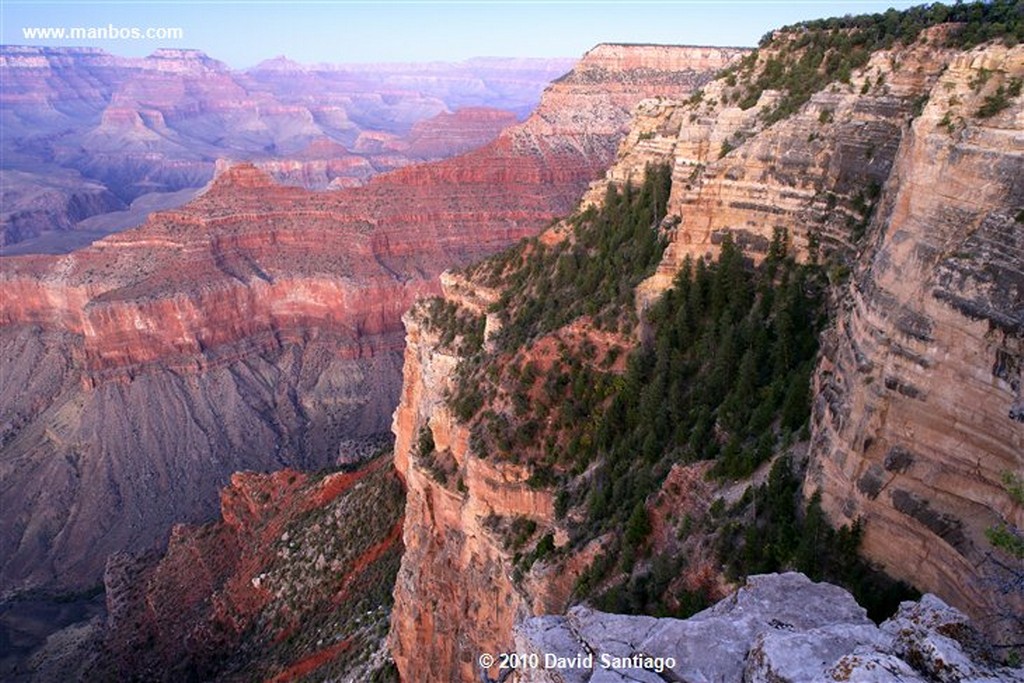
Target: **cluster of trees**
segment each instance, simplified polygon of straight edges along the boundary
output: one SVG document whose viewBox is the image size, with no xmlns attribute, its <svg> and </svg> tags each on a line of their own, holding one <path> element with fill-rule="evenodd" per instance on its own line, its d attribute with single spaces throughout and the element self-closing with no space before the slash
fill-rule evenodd
<svg viewBox="0 0 1024 683">
<path fill-rule="evenodd" d="M 900 11 L 891 8 L 884 13 L 837 17 L 802 22 L 779 29 L 783 33 L 804 35 L 819 32 L 855 32 L 861 36 L 858 40 L 871 50 L 886 49 L 898 42 L 908 44 L 916 40 L 923 29 L 945 23 L 960 24 L 950 35 L 947 44 L 954 47 L 969 48 L 994 39 L 1002 39 L 1005 44 L 1012 46 L 1024 40 L 1024 11 L 1019 0 L 985 0 L 951 5 L 940 3 L 925 4 Z M 765 47 L 772 43 L 774 33 L 761 37 L 760 46 Z"/>
<path fill-rule="evenodd" d="M 607 587 L 597 599 L 600 607 L 617 611 L 686 615 L 707 605 L 704 594 L 671 587 L 687 561 L 683 557 L 656 556 L 637 573 L 637 560 L 646 554 L 650 525 L 645 504 L 675 463 L 714 460 L 712 472 L 721 477 L 745 477 L 783 448 L 798 433 L 805 431 L 810 412 L 810 379 L 818 347 L 818 335 L 825 320 L 825 279 L 818 264 L 798 264 L 789 252 L 787 232 L 777 230 L 763 263 L 754 268 L 727 234 L 717 261 L 687 260 L 674 285 L 647 315 L 654 328 L 653 341 L 632 353 L 625 374 L 616 380 L 616 390 L 597 420 L 589 444 L 590 460 L 600 464 L 586 492 L 576 493 L 587 506 L 587 520 L 579 536 L 585 540 L 613 530 L 616 540 L 594 570 L 583 577 L 580 595 L 595 588 L 602 574 L 616 565 L 627 573 L 624 581 Z M 800 508 L 795 484 L 788 490 L 787 517 L 759 519 L 778 536 L 793 533 Z M 772 534 L 752 535 L 749 552 L 757 560 L 762 553 L 776 559 L 775 570 L 795 564 L 793 553 L 776 556 L 770 547 Z M 839 555 L 855 554 L 859 535 L 823 531 L 814 537 L 824 544 L 836 544 Z M 727 516 L 695 529 L 682 529 L 680 533 L 716 534 L 726 525 Z M 735 566 L 737 574 L 769 564 L 765 561 Z M 728 527 L 730 539 L 738 532 Z"/>
<path fill-rule="evenodd" d="M 460 355 L 469 355 L 478 351 L 483 346 L 486 318 L 482 315 L 478 315 L 442 297 L 431 297 L 424 302 L 427 314 L 424 319 L 427 327 L 440 335 L 439 340 L 441 348 L 450 348 Z"/>
<path fill-rule="evenodd" d="M 659 227 L 666 212 L 671 185 L 671 168 L 666 164 L 647 167 L 644 181 L 638 189 L 629 184 L 622 188 L 610 185 L 601 209 L 590 208 L 570 220 L 574 230 L 569 238 L 549 247 L 535 238 L 475 266 L 468 274 L 472 279 L 503 290 L 500 300 L 491 309 L 502 319 L 502 330 L 494 337 L 495 354 L 514 354 L 540 338 L 585 315 L 589 316 L 597 328 L 627 331 L 636 323 L 633 305 L 634 290 L 640 282 L 654 272 L 667 243 Z M 495 394 L 498 377 L 488 377 L 482 352 L 468 355 L 460 366 L 457 384 L 449 402 L 457 418 L 468 423 Z M 589 414 L 606 391 L 588 377 L 581 379 L 586 369 L 567 354 L 565 366 L 556 369 L 557 376 L 543 378 L 546 393 L 553 402 L 569 392 L 576 398 L 570 406 L 577 413 Z M 511 451 L 523 438 L 538 436 L 535 420 L 526 424 L 526 431 L 497 422 L 504 415 L 490 414 L 487 421 L 495 423 L 476 432 L 482 436 L 492 434 L 503 452 Z M 533 386 L 516 375 L 520 399 Z"/>
<path fill-rule="evenodd" d="M 747 265 L 738 247 L 726 236 L 717 262 L 687 261 L 675 282 L 649 316 L 656 328 L 653 344 L 633 354 L 619 390 L 604 413 L 595 434 L 594 447 L 603 462 L 589 498 L 590 519 L 596 530 L 625 525 L 626 519 L 663 478 L 673 463 L 716 459 L 715 472 L 722 477 L 745 477 L 775 452 L 781 442 L 802 429 L 809 418 L 810 380 L 824 316 L 823 300 L 824 280 L 817 265 L 798 265 L 786 252 L 786 233 L 780 230 L 774 237 L 768 256 L 758 269 Z"/>
<path fill-rule="evenodd" d="M 549 248 L 534 238 L 499 258 L 484 262 L 472 275 L 492 284 L 499 284 L 504 288 L 501 298 L 494 308 L 503 319 L 502 331 L 495 341 L 501 349 L 515 349 L 584 315 L 592 317 L 599 328 L 614 329 L 631 324 L 633 292 L 637 284 L 652 273 L 660 260 L 666 244 L 658 225 L 665 216 L 671 185 L 671 167 L 665 163 L 647 168 L 644 181 L 638 189 L 629 184 L 621 189 L 610 183 L 602 208 L 590 208 L 572 219 L 573 235 Z"/>
<path fill-rule="evenodd" d="M 525 452 L 534 470 L 534 484 L 560 487 L 557 505 L 560 514 L 577 505 L 587 514 L 574 529 L 574 541 L 582 544 L 609 531 L 614 540 L 580 583 L 577 595 L 617 611 L 683 615 L 705 606 L 705 596 L 675 586 L 687 560 L 681 556 L 649 556 L 651 525 L 646 505 L 674 464 L 710 460 L 718 478 L 743 478 L 784 449 L 798 434 L 805 439 L 810 410 L 810 382 L 825 316 L 826 278 L 817 262 L 798 264 L 790 253 L 787 232 L 777 229 L 763 261 L 755 267 L 726 233 L 717 259 L 687 259 L 673 286 L 645 316 L 652 333 L 629 355 L 624 372 L 612 370 L 616 354 L 552 333 L 586 315 L 604 329 L 632 330 L 635 286 L 655 269 L 665 245 L 659 229 L 671 185 L 668 167 L 651 167 L 641 188 L 610 188 L 604 207 L 576 216 L 571 237 L 551 247 L 532 240 L 475 268 L 470 277 L 504 289 L 496 309 L 505 321 L 495 348 L 464 359 L 451 404 L 458 418 L 470 425 L 474 450 L 479 456 L 517 457 Z M 691 533 L 722 535 L 721 558 L 735 576 L 793 567 L 856 588 L 858 583 L 872 581 L 870 568 L 856 560 L 859 529 L 830 530 L 816 501 L 802 509 L 797 484 L 787 467 L 775 469 L 767 485 L 748 493 L 738 506 L 679 530 L 680 539 Z M 543 369 L 523 351 L 544 336 L 560 355 Z M 533 549 L 518 548 L 517 567 L 521 570 L 556 550 L 542 538 Z M 623 580 L 607 584 L 617 568 Z"/>
<path fill-rule="evenodd" d="M 1023 81 L 1019 78 L 1012 78 L 1007 85 L 999 85 L 996 91 L 987 96 L 975 114 L 981 118 L 989 118 L 1010 106 L 1011 100 L 1021 95 Z"/>
<path fill-rule="evenodd" d="M 826 581 L 845 586 L 876 622 L 893 615 L 901 601 L 920 597 L 913 589 L 875 570 L 858 555 L 862 532 L 859 524 L 833 529 L 822 512 L 820 495 L 815 493 L 801 511 L 800 479 L 794 474 L 789 458 L 781 457 L 774 464 L 767 481 L 758 487 L 750 487 L 741 499 L 727 511 L 719 507 L 716 523 L 720 528 L 718 539 L 719 558 L 731 579 L 739 580 L 749 575 L 795 569 L 818 581 Z"/>
</svg>

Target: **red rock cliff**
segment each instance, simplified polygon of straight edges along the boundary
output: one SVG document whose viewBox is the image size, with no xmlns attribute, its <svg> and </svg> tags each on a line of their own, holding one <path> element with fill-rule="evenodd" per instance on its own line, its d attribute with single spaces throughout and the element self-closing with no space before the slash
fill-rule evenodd
<svg viewBox="0 0 1024 683">
<path fill-rule="evenodd" d="M 403 389 L 393 422 L 396 467 L 407 483 L 408 495 L 404 536 L 406 551 L 396 585 L 391 637 L 392 653 L 404 681 L 479 681 L 478 654 L 505 651 L 512 646 L 512 626 L 525 615 L 563 610 L 580 567 L 545 567 L 540 564 L 521 580 L 513 580 L 516 561 L 505 540 L 509 523 L 533 521 L 540 529 L 555 528 L 553 492 L 529 486 L 530 467 L 489 460 L 472 450 L 468 428 L 457 421 L 443 400 L 459 357 L 441 344 L 437 332 L 424 323 L 424 312 L 417 308 L 407 314 Z M 684 97 L 742 51 L 682 47 L 601 45 L 588 53 L 575 70 L 549 88 L 538 111 L 521 127 L 508 130 L 497 142 L 504 159 L 494 178 L 499 181 L 522 172 L 542 182 L 564 182 L 571 167 L 565 161 L 580 156 L 611 159 L 612 148 L 627 120 L 619 112 L 647 97 L 670 95 Z M 449 276 L 445 281 L 445 298 L 481 315 L 492 301 L 487 292 Z M 526 149 L 545 150 L 546 166 L 524 169 L 519 155 Z M 436 453 L 435 462 L 420 456 L 419 439 L 429 429 Z M 453 167 L 447 163 L 424 167 L 436 174 Z M 439 478 L 438 467 L 458 473 Z M 560 533 L 555 543 L 565 543 Z"/>
</svg>

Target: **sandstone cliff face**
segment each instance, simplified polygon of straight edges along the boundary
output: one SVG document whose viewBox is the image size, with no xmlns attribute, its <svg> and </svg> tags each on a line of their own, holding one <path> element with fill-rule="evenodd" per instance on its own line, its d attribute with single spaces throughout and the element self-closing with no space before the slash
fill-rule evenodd
<svg viewBox="0 0 1024 683">
<path fill-rule="evenodd" d="M 861 518 L 865 524 L 864 551 L 890 571 L 974 614 L 998 622 L 998 615 L 1024 611 L 1019 595 L 1009 602 L 996 589 L 1000 571 L 986 558 L 991 549 L 984 530 L 1007 523 L 1024 528 L 1024 510 L 1005 493 L 1002 474 L 1024 472 L 1024 421 L 1021 398 L 1022 336 L 1024 332 L 1020 211 L 1024 203 L 1022 184 L 1024 105 L 1017 97 L 1005 110 L 983 119 L 974 114 L 997 87 L 1024 75 L 1024 49 L 995 47 L 954 55 L 938 82 L 928 92 L 928 102 L 906 132 L 870 234 L 872 239 L 859 262 L 818 373 L 811 472 L 806 491 L 821 487 L 827 511 L 839 522 Z M 984 69 L 992 74 L 991 83 L 978 84 Z"/>
<path fill-rule="evenodd" d="M 514 562 L 493 522 L 499 519 L 528 519 L 547 527 L 554 521 L 552 493 L 530 489 L 526 482 L 530 470 L 521 466 L 486 461 L 469 449 L 469 430 L 455 419 L 443 400 L 451 385 L 458 357 L 440 347 L 438 333 L 432 332 L 420 309 L 414 309 L 404 317 L 407 331 L 402 396 L 394 415 L 395 465 L 407 486 L 405 545 L 401 571 L 396 583 L 391 650 L 403 680 L 476 680 L 479 668 L 474 652 L 501 651 L 510 644 L 509 637 L 515 621 L 535 612 L 542 613 L 556 607 L 528 594 L 513 582 Z M 455 474 L 443 480 L 426 460 L 427 456 L 448 461 Z M 419 436 L 424 429 L 430 432 L 437 455 L 420 452 Z"/>
<path fill-rule="evenodd" d="M 459 358 L 454 346 L 443 344 L 425 309 L 418 307 L 405 316 L 406 342 L 403 389 L 393 423 L 396 467 L 407 483 L 408 497 L 404 537 L 406 549 L 395 590 L 396 604 L 392 621 L 391 648 L 403 680 L 477 680 L 480 673 L 476 658 L 481 652 L 506 651 L 512 644 L 512 626 L 526 615 L 563 610 L 579 573 L 592 558 L 592 552 L 558 568 L 538 561 L 521 577 L 516 565 L 519 559 L 510 539 L 522 527 L 533 528 L 537 538 L 549 531 L 556 546 L 568 540 L 555 521 L 553 491 L 526 483 L 533 471 L 527 465 L 491 460 L 472 449 L 469 430 L 454 417 L 445 402 Z M 610 160 L 632 105 L 645 96 L 669 93 L 683 97 L 743 51 L 703 48 L 602 45 L 589 52 L 573 72 L 551 86 L 537 111 L 523 126 L 507 130 L 489 150 L 499 150 L 501 165 L 496 181 L 523 174 L 542 183 L 565 182 L 573 171 L 572 159 Z M 444 300 L 481 317 L 497 294 L 458 278 L 444 278 Z M 541 151 L 542 166 L 523 167 L 522 154 L 529 149 Z M 446 162 L 430 167 L 437 174 L 454 166 Z M 580 111 L 587 111 L 587 124 L 581 127 Z"/>
<path fill-rule="evenodd" d="M 752 106 L 741 108 L 742 82 L 735 84 L 735 75 L 712 82 L 688 102 L 662 98 L 644 102 L 638 107 L 629 132 L 604 180 L 589 190 L 583 204 L 600 204 L 607 183 L 640 182 L 647 163 L 672 163 L 673 183 L 667 228 L 670 243 L 660 270 L 641 289 L 641 303 L 650 301 L 667 288 L 686 257 L 714 256 L 726 231 L 757 261 L 766 253 L 775 228 L 787 229 L 795 251 L 806 258 L 808 250 L 849 259 L 894 163 L 905 128 L 921 98 L 935 85 L 951 53 L 933 46 L 942 36 L 935 32 L 931 43 L 876 52 L 848 84 L 833 83 L 811 97 L 809 102 L 791 116 L 766 126 L 765 118 L 779 102 L 782 93 L 766 89 Z M 758 66 L 774 56 L 771 47 L 758 55 Z"/>
<path fill-rule="evenodd" d="M 640 100 L 658 96 L 685 97 L 707 83 L 714 74 L 748 51 L 728 48 L 601 44 L 590 50 L 573 70 L 553 84 L 531 118 L 531 131 L 542 131 L 548 134 L 577 130 L 574 137 L 578 146 L 600 146 L 611 158 L 620 136 L 626 132 L 630 112 Z M 577 129 L 581 111 L 587 112 L 588 124 L 582 135 Z M 530 138 L 514 137 L 517 145 L 531 145 Z"/>
</svg>

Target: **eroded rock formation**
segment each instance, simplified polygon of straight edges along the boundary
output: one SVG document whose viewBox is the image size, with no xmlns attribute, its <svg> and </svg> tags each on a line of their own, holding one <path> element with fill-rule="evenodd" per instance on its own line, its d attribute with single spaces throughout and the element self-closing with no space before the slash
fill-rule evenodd
<svg viewBox="0 0 1024 683">
<path fill-rule="evenodd" d="M 828 341 L 816 382 L 812 471 L 806 483 L 808 493 L 820 487 L 826 509 L 838 523 L 862 518 L 865 528 L 864 552 L 896 575 L 937 594 L 975 616 L 995 621 L 1009 612 L 1024 613 L 1024 596 L 1001 596 L 996 586 L 1007 578 L 986 557 L 993 551 L 985 530 L 1007 523 L 1024 528 L 1024 509 L 1008 496 L 1003 474 L 1024 472 L 1024 420 L 1021 409 L 1021 370 L 1024 351 L 1024 266 L 1020 212 L 1024 204 L 1024 146 L 1019 133 L 1024 125 L 1024 102 L 1017 100 L 989 119 L 974 115 L 996 83 L 977 88 L 976 81 L 984 68 L 1004 80 L 1024 77 L 1024 49 L 994 46 L 952 57 L 920 113 L 907 128 L 864 252 L 846 294 L 846 304 Z"/>
<path fill-rule="evenodd" d="M 401 487 L 385 456 L 360 469 L 317 477 L 287 469 L 268 474 L 236 473 L 220 494 L 221 521 L 199 526 L 175 525 L 165 554 L 136 556 L 121 554 L 110 557 L 105 574 L 108 615 L 98 655 L 92 660 L 89 678 L 176 680 L 186 677 L 213 680 L 291 679 L 298 674 L 342 672 L 356 680 L 384 664 L 383 624 L 388 622 L 387 592 L 401 553 Z"/>
<path fill-rule="evenodd" d="M 637 306 L 642 310 L 670 285 L 684 258 L 715 254 L 726 232 L 756 261 L 765 255 L 775 230 L 784 229 L 800 257 L 829 260 L 832 280 L 839 283 L 851 267 L 855 273 L 848 287 L 843 285 L 837 326 L 826 335 L 826 351 L 815 382 L 816 403 L 807 496 L 820 488 L 828 513 L 837 524 L 864 522 L 866 555 L 897 577 L 934 592 L 979 619 L 1021 610 L 1020 604 L 1008 609 L 996 585 L 1007 577 L 989 561 L 985 530 L 1004 524 L 1024 526 L 1024 510 L 1006 493 L 1005 474 L 1024 471 L 1020 371 L 1022 318 L 1020 238 L 1022 101 L 1013 97 L 993 116 L 978 114 L 997 90 L 1022 77 L 1023 50 L 994 44 L 966 52 L 941 46 L 949 26 L 939 26 L 910 46 L 878 51 L 847 83 L 831 83 L 795 113 L 766 127 L 764 119 L 782 95 L 766 89 L 748 110 L 735 104 L 739 91 L 726 78 L 715 81 L 688 104 L 656 99 L 642 104 L 605 183 L 638 182 L 647 163 L 669 161 L 675 169 L 666 230 L 670 243 L 658 272 L 640 287 Z M 584 202 L 600 203 L 604 182 L 590 190 Z"/>
</svg>

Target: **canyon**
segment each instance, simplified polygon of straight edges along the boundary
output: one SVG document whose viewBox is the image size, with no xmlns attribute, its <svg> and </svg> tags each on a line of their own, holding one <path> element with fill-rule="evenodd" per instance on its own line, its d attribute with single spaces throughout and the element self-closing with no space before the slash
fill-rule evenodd
<svg viewBox="0 0 1024 683">
<path fill-rule="evenodd" d="M 4 129 L 2 245 L 6 254 L 68 251 L 114 231 L 141 224 L 150 212 L 183 204 L 212 178 L 218 160 L 255 161 L 280 182 L 315 189 L 361 185 L 372 175 L 422 161 L 446 158 L 492 141 L 502 129 L 527 116 L 547 83 L 571 68 L 572 59 L 478 59 L 457 63 L 410 64 L 300 65 L 281 56 L 241 72 L 196 50 L 159 49 L 147 58 L 118 57 L 98 49 L 4 46 L 0 55 L 0 73 L 6 86 L 0 97 Z"/>
<path fill-rule="evenodd" d="M 278 185 L 254 164 L 223 167 L 203 194 L 182 208 L 154 213 L 142 227 L 113 235 L 65 256 L 5 257 L 0 273 L 3 358 L 2 477 L 5 508 L 19 511 L 3 520 L 4 590 L 79 590 L 97 584 L 108 554 L 159 546 L 171 522 L 201 522 L 215 513 L 216 491 L 233 471 L 293 466 L 312 471 L 338 462 L 339 453 L 379 441 L 399 394 L 403 333 L 399 316 L 419 297 L 438 292 L 437 276 L 445 269 L 465 265 L 538 231 L 555 217 L 569 212 L 585 188 L 611 161 L 634 102 L 652 93 L 688 93 L 709 79 L 736 51 L 686 48 L 665 49 L 601 46 L 580 60 L 589 88 L 570 80 L 549 87 L 537 112 L 484 147 L 442 162 L 412 166 L 372 178 L 364 186 L 325 193 Z M 634 60 L 592 69 L 587 62 L 618 53 L 637 53 Z"/>
<path fill-rule="evenodd" d="M 290 162 L 218 163 L 213 179 L 193 201 L 66 256 L 24 256 L 0 259 L 0 342 L 4 379 L 0 401 L 0 481 L 7 514 L 0 537 L 5 595 L 104 589 L 108 616 L 54 633 L 28 662 L 41 681 L 84 670 L 88 676 L 292 680 L 310 676 L 413 681 L 809 680 L 1012 681 L 1021 677 L 1012 655 L 1024 634 L 1021 541 L 1024 458 L 1024 266 L 1021 258 L 1024 46 L 1011 40 L 963 42 L 965 26 L 894 11 L 874 23 L 848 18 L 778 29 L 753 50 L 602 43 L 551 85 L 524 124 L 470 99 L 431 118 L 408 117 L 403 135 L 362 131 L 350 143 L 355 154 L 444 154 L 453 130 L 497 139 L 454 158 L 336 182 L 328 193 L 277 183 L 321 184 L 345 146 L 318 136 Z M 921 593 L 872 616 L 841 588 L 789 571 L 799 562 L 889 595 Z M 340 76 L 275 59 L 255 69 L 277 86 Z M 777 344 L 731 357 L 719 349 L 750 320 Z M 504 651 L 577 664 L 556 672 L 480 658 Z M 731 372 L 751 385 L 714 403 L 714 376 Z M 671 430 L 685 402 L 707 417 L 681 438 Z M 735 414 L 766 424 L 755 443 L 743 443 Z M 737 395 L 776 409 L 763 415 L 728 403 Z M 702 358 L 688 365 L 682 340 L 688 329 Z M 753 383 L 781 368 L 798 369 L 773 385 Z M 691 406 L 684 384 L 708 389 Z"/>
</svg>

